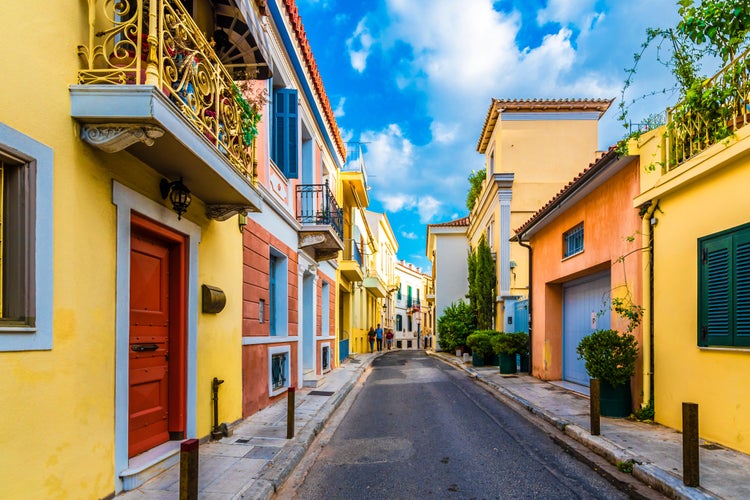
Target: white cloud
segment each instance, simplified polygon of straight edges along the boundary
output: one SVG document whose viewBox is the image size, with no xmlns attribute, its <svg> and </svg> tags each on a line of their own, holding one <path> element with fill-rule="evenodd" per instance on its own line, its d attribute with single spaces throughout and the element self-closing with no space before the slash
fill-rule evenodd
<svg viewBox="0 0 750 500">
<path fill-rule="evenodd" d="M 432 140 L 438 143 L 452 143 L 456 138 L 457 132 L 459 127 L 458 123 L 447 124 L 434 121 L 431 125 Z"/>
<path fill-rule="evenodd" d="M 334 116 L 335 118 L 339 118 L 345 116 L 344 106 L 346 101 L 346 97 L 341 97 L 338 102 L 335 109 L 333 110 Z"/>
<path fill-rule="evenodd" d="M 400 234 L 403 238 L 411 240 L 415 240 L 419 238 L 417 234 L 412 231 L 409 232 L 403 231 Z"/>
<path fill-rule="evenodd" d="M 430 195 L 419 198 L 417 209 L 420 217 L 420 223 L 425 224 L 432 222 L 434 218 L 439 212 L 442 206 L 441 202 Z"/>
<path fill-rule="evenodd" d="M 546 7 L 537 12 L 537 20 L 540 25 L 550 22 L 554 22 L 562 24 L 563 26 L 572 24 L 577 25 L 582 25 L 582 20 L 591 18 L 596 4 L 596 0 L 548 0 Z"/>
<path fill-rule="evenodd" d="M 374 43 L 374 39 L 367 25 L 367 17 L 360 20 L 352 36 L 346 41 L 346 45 L 349 52 L 350 60 L 352 67 L 361 74 L 367 67 L 367 58 L 369 57 L 371 49 Z"/>
</svg>

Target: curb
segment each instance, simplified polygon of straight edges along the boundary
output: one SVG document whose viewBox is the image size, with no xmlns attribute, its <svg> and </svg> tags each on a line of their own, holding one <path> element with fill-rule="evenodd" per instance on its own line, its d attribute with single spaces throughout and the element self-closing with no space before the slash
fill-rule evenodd
<svg viewBox="0 0 750 500">
<path fill-rule="evenodd" d="M 583 428 L 565 419 L 559 417 L 542 408 L 535 406 L 527 400 L 487 379 L 472 368 L 464 366 L 463 362 L 458 362 L 439 353 L 427 353 L 446 363 L 454 365 L 467 373 L 474 379 L 495 390 L 499 395 L 512 401 L 551 424 L 560 431 L 604 458 L 613 465 L 631 460 L 634 462 L 633 471 L 633 476 L 645 484 L 662 493 L 672 498 L 679 499 L 695 499 L 700 500 L 720 498 L 701 488 L 688 487 L 683 484 L 681 479 L 663 470 L 651 463 L 642 463 L 638 456 L 627 450 L 619 445 L 600 436 L 593 436 Z"/>
<path fill-rule="evenodd" d="M 264 467 L 257 478 L 244 487 L 233 499 L 270 499 L 289 477 L 300 462 L 316 437 L 321 431 L 333 413 L 345 399 L 373 361 L 383 354 L 372 357 L 369 361 L 363 362 L 356 368 L 352 370 L 353 375 L 341 387 L 320 409 L 290 441 L 282 447 L 275 458 Z"/>
</svg>

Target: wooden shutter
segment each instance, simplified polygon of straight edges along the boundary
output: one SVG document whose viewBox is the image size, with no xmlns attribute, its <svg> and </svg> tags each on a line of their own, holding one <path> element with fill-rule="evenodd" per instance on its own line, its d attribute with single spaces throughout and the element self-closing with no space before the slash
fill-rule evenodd
<svg viewBox="0 0 750 500">
<path fill-rule="evenodd" d="M 735 320 L 734 331 L 734 346 L 750 346 L 750 231 L 745 231 L 736 235 L 734 239 L 734 304 L 734 315 Z"/>
<path fill-rule="evenodd" d="M 274 93 L 274 130 L 272 150 L 274 161 L 287 178 L 298 178 L 298 130 L 297 91 L 293 89 L 277 89 Z"/>
<path fill-rule="evenodd" d="M 731 236 L 726 236 L 703 241 L 700 245 L 700 256 L 699 299 L 699 346 L 717 345 L 728 346 L 733 344 L 730 327 L 731 309 L 731 292 L 730 288 L 731 280 Z"/>
</svg>

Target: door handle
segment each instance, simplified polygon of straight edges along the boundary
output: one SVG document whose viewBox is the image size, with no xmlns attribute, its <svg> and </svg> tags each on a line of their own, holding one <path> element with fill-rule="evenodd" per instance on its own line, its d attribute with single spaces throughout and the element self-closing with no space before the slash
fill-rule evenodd
<svg viewBox="0 0 750 500">
<path fill-rule="evenodd" d="M 154 343 L 155 344 L 135 344 L 131 345 L 131 350 L 137 352 L 143 352 L 154 351 L 158 349 L 158 345 Z"/>
</svg>

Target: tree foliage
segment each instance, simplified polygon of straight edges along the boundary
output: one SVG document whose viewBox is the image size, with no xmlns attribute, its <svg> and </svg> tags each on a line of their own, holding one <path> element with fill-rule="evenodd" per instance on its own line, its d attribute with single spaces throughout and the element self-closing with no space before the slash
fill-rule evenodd
<svg viewBox="0 0 750 500">
<path fill-rule="evenodd" d="M 467 196 L 466 205 L 469 211 L 473 209 L 478 197 L 481 192 L 484 181 L 486 178 L 486 170 L 482 169 L 478 171 L 472 171 L 468 178 L 470 184 L 470 188 Z"/>
<path fill-rule="evenodd" d="M 446 307 L 437 323 L 439 347 L 445 351 L 453 351 L 459 346 L 465 346 L 467 337 L 476 330 L 476 316 L 471 306 L 463 300 L 459 300 L 458 302 Z"/>
<path fill-rule="evenodd" d="M 469 301 L 477 317 L 477 327 L 482 330 L 491 330 L 495 311 L 495 291 L 497 282 L 495 265 L 491 251 L 485 237 L 482 236 L 479 243 L 475 249 L 469 253 L 468 261 Z"/>
<path fill-rule="evenodd" d="M 627 75 L 622 92 L 619 118 L 626 128 L 630 126 L 627 113 L 628 106 L 642 97 L 627 102 L 625 98 L 626 91 L 631 85 L 639 63 L 648 47 L 656 44 L 657 52 L 657 60 L 670 69 L 675 79 L 680 101 L 686 100 L 688 111 L 699 110 L 708 114 L 716 114 L 715 103 L 720 102 L 724 96 L 714 94 L 728 91 L 732 93 L 735 89 L 708 88 L 704 84 L 706 77 L 700 73 L 703 63 L 717 57 L 726 65 L 743 50 L 747 47 L 750 30 L 750 0 L 702 0 L 696 5 L 694 0 L 678 0 L 680 20 L 676 26 L 667 28 L 647 28 L 647 36 L 639 51 L 633 55 L 634 62 L 632 67 L 626 70 Z M 715 139 L 719 139 L 726 135 L 725 130 L 718 130 Z M 653 95 L 659 92 L 665 93 L 675 89 L 664 89 L 648 94 Z"/>
</svg>

